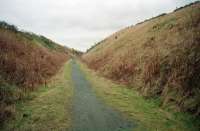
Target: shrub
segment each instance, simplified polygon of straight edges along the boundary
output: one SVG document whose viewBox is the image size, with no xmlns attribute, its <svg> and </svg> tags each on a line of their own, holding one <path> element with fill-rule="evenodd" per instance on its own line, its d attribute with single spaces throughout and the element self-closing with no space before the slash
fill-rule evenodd
<svg viewBox="0 0 200 131">
<path fill-rule="evenodd" d="M 35 34 L 26 33 L 26 36 L 21 32 L 17 34 L 7 28 L 3 28 L 5 29 L 0 29 L 0 75 L 1 73 L 0 82 L 0 123 L 5 122 L 7 118 L 12 118 L 15 111 L 15 102 L 21 99 L 26 92 L 33 90 L 40 84 L 45 84 L 60 68 L 67 59 L 69 57 L 63 51 L 59 51 L 55 49 L 50 50 L 49 48 L 45 48 L 45 46 L 38 46 L 32 39 Z"/>
<path fill-rule="evenodd" d="M 2 125 L 5 120 L 7 120 L 7 119 L 12 117 L 15 113 L 15 105 L 14 105 L 17 100 L 20 99 L 21 95 L 21 94 L 17 88 L 16 86 L 7 84 L 5 81 L 0 80 L 0 124 Z"/>
<path fill-rule="evenodd" d="M 0 28 L 6 29 L 16 32 L 18 31 L 18 28 L 15 26 L 7 23 L 3 21 L 0 21 Z"/>
</svg>

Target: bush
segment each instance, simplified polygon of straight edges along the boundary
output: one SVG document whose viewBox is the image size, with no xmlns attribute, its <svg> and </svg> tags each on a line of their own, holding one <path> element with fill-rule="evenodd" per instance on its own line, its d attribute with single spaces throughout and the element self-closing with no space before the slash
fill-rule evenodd
<svg viewBox="0 0 200 131">
<path fill-rule="evenodd" d="M 40 84 L 45 84 L 60 68 L 69 57 L 64 52 L 56 50 L 51 50 L 42 45 L 40 40 L 36 42 L 32 40 L 39 36 L 30 33 L 20 32 L 17 34 L 12 30 L 16 30 L 16 28 L 5 23 L 1 21 L 0 36 L 0 93 L 0 125 L 8 119 L 13 117 L 15 112 L 15 105 L 16 101 L 22 99 L 27 92 L 33 90 Z M 37 44 L 37 42 L 41 44 L 41 46 Z M 52 42 L 46 40 L 46 42 Z M 42 38 L 44 42 L 44 38 Z"/>
<path fill-rule="evenodd" d="M 21 95 L 20 91 L 16 86 L 7 84 L 7 83 L 1 80 L 0 81 L 0 124 L 2 125 L 4 121 L 8 119 L 13 117 L 15 113 L 15 102 L 20 99 Z"/>
<path fill-rule="evenodd" d="M 18 32 L 18 28 L 15 26 L 7 23 L 3 21 L 0 21 L 0 28 L 6 29 L 16 32 Z"/>
</svg>

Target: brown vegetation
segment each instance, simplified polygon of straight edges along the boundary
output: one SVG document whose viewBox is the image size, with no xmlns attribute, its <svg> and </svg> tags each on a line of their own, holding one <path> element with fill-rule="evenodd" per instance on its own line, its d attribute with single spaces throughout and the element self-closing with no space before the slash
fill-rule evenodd
<svg viewBox="0 0 200 131">
<path fill-rule="evenodd" d="M 54 51 L 50 51 L 46 48 L 42 48 L 37 46 L 38 45 L 28 43 L 28 41 L 21 40 L 18 38 L 13 35 L 16 35 L 10 32 L 6 31 L 1 31 L 0 42 L 0 71 L 2 76 L 7 80 L 17 85 L 23 86 L 26 87 L 33 88 L 35 85 L 43 83 L 50 77 L 56 73 L 66 59 L 68 57 L 62 53 Z"/>
<path fill-rule="evenodd" d="M 14 28 L 6 28 L 11 26 L 4 24 L 0 29 L 0 123 L 4 122 L 8 118 L 12 118 L 15 111 L 15 104 L 17 100 L 23 99 L 23 96 L 30 90 L 34 90 L 35 87 L 40 84 L 46 84 L 51 77 L 55 74 L 69 57 L 67 50 L 63 47 L 55 44 L 51 41 L 43 37 L 40 37 L 34 34 L 30 34 L 18 31 Z M 30 40 L 36 38 L 39 40 Z M 43 44 L 42 40 L 46 40 Z"/>
<path fill-rule="evenodd" d="M 162 15 L 146 21 L 135 26 L 132 26 L 118 32 L 107 38 L 102 42 L 91 48 L 83 57 L 84 61 L 92 68 L 98 71 L 105 76 L 118 81 L 125 81 L 133 87 L 137 88 L 145 97 L 161 97 L 162 106 L 173 108 L 175 104 L 175 109 L 191 113 L 195 116 L 200 116 L 200 83 L 199 85 L 200 77 L 200 32 L 200 2 L 195 2 L 195 3 L 175 11 L 169 14 Z"/>
</svg>

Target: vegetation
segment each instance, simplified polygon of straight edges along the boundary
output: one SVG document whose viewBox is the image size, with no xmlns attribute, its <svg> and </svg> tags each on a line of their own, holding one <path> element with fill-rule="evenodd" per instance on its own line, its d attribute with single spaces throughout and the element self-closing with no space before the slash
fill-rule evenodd
<svg viewBox="0 0 200 131">
<path fill-rule="evenodd" d="M 18 36 L 17 37 L 21 38 L 21 39 L 29 41 L 29 43 L 40 45 L 40 46 L 45 47 L 51 50 L 54 50 L 62 52 L 68 53 L 68 48 L 66 47 L 64 47 L 56 43 L 49 39 L 44 36 L 35 34 L 35 33 L 25 31 L 21 31 L 14 25 L 9 24 L 3 21 L 0 21 L 0 29 L 6 31 L 4 30 L 9 31 L 10 31 L 14 33 L 16 33 L 14 34 Z"/>
<path fill-rule="evenodd" d="M 79 62 L 81 68 L 84 72 L 87 78 L 90 82 L 91 83 L 94 90 L 100 98 L 104 100 L 107 104 L 112 106 L 113 108 L 118 110 L 123 113 L 125 116 L 134 119 L 132 120 L 137 122 L 136 128 L 133 130 L 144 131 L 156 131 L 154 130 L 163 131 L 196 131 L 200 128 L 198 126 L 200 123 L 200 121 L 198 121 L 193 117 L 190 115 L 186 113 L 181 113 L 175 112 L 165 108 L 165 109 L 160 107 L 161 102 L 159 98 L 153 99 L 146 99 L 140 95 L 139 94 L 135 89 L 131 89 L 131 88 L 124 85 L 114 83 L 111 81 L 102 77 L 99 77 L 98 74 L 90 70 L 84 65 L 80 63 Z"/>
<path fill-rule="evenodd" d="M 98 95 L 107 103 L 125 114 L 125 117 L 129 116 L 138 122 L 137 130 L 147 130 L 178 131 L 199 130 L 200 120 L 200 46 L 200 2 L 198 1 L 177 9 L 173 12 L 169 14 L 162 14 L 158 16 L 144 21 L 134 26 L 129 27 L 116 33 L 93 46 L 83 56 L 83 60 L 91 68 L 98 71 L 104 76 L 125 85 L 118 85 L 106 79 L 98 77 L 81 64 L 81 66 Z M 82 56 L 81 52 L 61 46 L 46 37 L 29 32 L 19 30 L 16 26 L 0 21 L 0 129 L 5 130 L 65 130 L 70 128 L 70 114 L 69 110 L 71 97 L 73 93 L 71 87 L 70 66 L 68 63 L 63 70 L 59 70 L 70 57 Z"/>
<path fill-rule="evenodd" d="M 189 113 L 198 119 L 200 118 L 200 103 L 199 98 L 200 86 L 199 82 L 200 78 L 200 47 L 199 43 L 200 39 L 200 3 L 196 2 L 178 11 L 152 19 L 141 24 L 127 28 L 116 33 L 109 37 L 103 42 L 94 47 L 90 51 L 83 55 L 84 61 L 88 64 L 90 68 L 95 69 L 103 75 L 116 81 L 125 83 L 138 91 L 146 98 L 159 98 L 161 101 L 160 107 L 164 107 L 169 108 L 178 112 L 180 111 Z"/>
<path fill-rule="evenodd" d="M 76 57 L 80 57 L 83 53 L 83 52 L 76 50 L 72 48 L 71 47 L 70 52 L 71 54 Z"/>
<path fill-rule="evenodd" d="M 147 22 L 154 19 L 167 15 L 167 13 L 163 13 L 159 15 L 151 18 L 149 19 L 147 19 L 143 21 L 136 24 L 137 25 L 141 24 L 145 22 Z M 173 11 L 175 12 L 178 11 L 187 7 L 189 7 L 196 4 L 199 4 L 200 1 L 196 1 L 194 2 L 189 4 L 182 7 L 177 8 Z M 106 41 L 106 40 L 107 39 L 103 40 L 91 46 L 86 52 L 88 52 L 93 49 L 100 44 Z M 127 29 L 133 27 L 133 25 L 132 25 L 128 27 L 127 28 Z M 115 36 L 115 40 L 117 37 L 118 36 Z"/>
<path fill-rule="evenodd" d="M 6 29 L 14 32 L 18 32 L 18 28 L 16 26 L 9 24 L 4 21 L 0 21 L 0 28 Z"/>
<path fill-rule="evenodd" d="M 185 8 L 191 6 L 195 4 L 198 4 L 200 1 L 198 0 L 196 1 L 182 7 L 177 8 L 173 11 L 175 12 Z"/>
<path fill-rule="evenodd" d="M 51 41 L 44 37 L 38 36 L 35 34 L 18 31 L 17 27 L 8 24 L 4 22 L 0 22 L 0 110 L 0 119 L 1 125 L 7 118 L 12 118 L 15 111 L 15 103 L 19 100 L 23 99 L 23 98 L 30 90 L 34 90 L 37 86 L 43 84 L 47 84 L 48 80 L 54 75 L 55 75 L 60 68 L 66 61 L 69 58 L 68 49 L 65 48 Z"/>
<path fill-rule="evenodd" d="M 54 76 L 46 86 L 42 85 L 38 90 L 31 93 L 25 98 L 21 101 L 17 102 L 17 110 L 15 119 L 12 120 L 6 123 L 2 129 L 5 131 L 6 130 L 39 130 L 68 130 L 71 125 L 70 107 L 71 105 L 71 97 L 73 93 L 71 79 L 71 68 L 69 63 L 67 63 L 59 72 L 59 73 Z"/>
</svg>

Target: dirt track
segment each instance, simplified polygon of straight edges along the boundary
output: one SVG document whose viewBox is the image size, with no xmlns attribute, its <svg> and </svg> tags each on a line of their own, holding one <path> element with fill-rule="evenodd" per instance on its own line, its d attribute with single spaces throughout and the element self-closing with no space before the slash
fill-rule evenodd
<svg viewBox="0 0 200 131">
<path fill-rule="evenodd" d="M 72 111 L 72 116 L 73 122 L 72 131 L 130 131 L 133 129 L 133 125 L 131 121 L 126 120 L 121 116 L 119 112 L 115 111 L 108 106 L 103 103 L 102 101 L 97 98 L 95 94 L 92 90 L 89 83 L 86 79 L 84 75 L 81 71 L 78 65 L 73 59 L 71 63 L 72 65 L 72 78 L 75 89 L 74 90 L 74 94 Z"/>
</svg>

